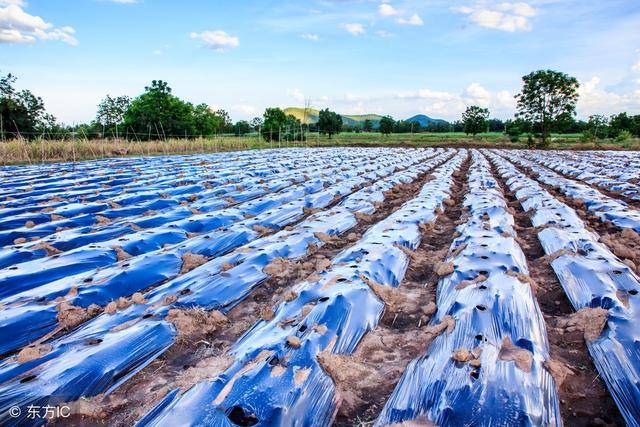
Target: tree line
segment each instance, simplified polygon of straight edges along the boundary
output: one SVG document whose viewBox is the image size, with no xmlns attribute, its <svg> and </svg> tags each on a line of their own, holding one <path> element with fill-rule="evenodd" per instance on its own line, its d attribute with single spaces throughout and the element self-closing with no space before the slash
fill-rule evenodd
<svg viewBox="0 0 640 427">
<path fill-rule="evenodd" d="M 320 110 L 317 123 L 304 124 L 293 115 L 287 115 L 281 108 L 267 108 L 262 116 L 249 121 L 241 120 L 233 123 L 225 109 L 214 110 L 206 104 L 194 105 L 175 96 L 166 81 L 155 80 L 138 96 L 132 99 L 126 96 L 106 96 L 98 105 L 96 117 L 92 122 L 75 126 L 61 126 L 52 115 L 47 113 L 42 99 L 27 90 L 17 91 L 14 86 L 17 78 L 11 74 L 0 76 L 0 133 L 3 139 L 24 138 L 29 139 L 71 137 L 75 135 L 85 138 L 119 138 L 137 140 L 208 137 L 220 134 L 244 135 L 257 132 L 267 141 L 300 141 L 305 139 L 308 132 L 319 132 L 330 136 L 343 132 L 379 132 L 383 134 L 429 132 L 434 133 L 463 132 L 474 136 L 486 132 L 503 132 L 514 142 L 525 136 L 529 146 L 547 146 L 551 133 L 581 133 L 583 141 L 596 141 L 611 138 L 621 141 L 634 137 L 640 137 L 640 115 L 630 115 L 625 112 L 608 117 L 595 115 L 584 121 L 575 119 L 579 84 L 576 78 L 551 70 L 540 70 L 524 76 L 522 91 L 516 95 L 517 112 L 514 118 L 504 121 L 490 117 L 489 110 L 476 105 L 468 106 L 461 119 L 452 123 L 437 121 L 424 126 L 415 121 L 395 120 L 390 116 L 384 116 L 378 121 L 366 120 L 361 123 L 346 125 L 340 115 L 328 109 Z"/>
</svg>

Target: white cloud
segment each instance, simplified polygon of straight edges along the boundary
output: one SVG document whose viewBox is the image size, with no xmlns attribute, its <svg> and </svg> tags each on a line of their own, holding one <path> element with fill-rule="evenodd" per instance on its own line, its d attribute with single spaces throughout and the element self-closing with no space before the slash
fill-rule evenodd
<svg viewBox="0 0 640 427">
<path fill-rule="evenodd" d="M 503 90 L 496 93 L 497 104 L 501 107 L 505 109 L 515 110 L 516 106 L 516 101 L 514 97 L 509 91 Z"/>
<path fill-rule="evenodd" d="M 443 91 L 433 91 L 429 89 L 421 89 L 416 92 L 402 92 L 396 95 L 400 99 L 424 99 L 433 100 L 450 101 L 456 99 L 456 95 L 452 93 Z"/>
<path fill-rule="evenodd" d="M 469 15 L 470 20 L 482 27 L 500 30 L 509 32 L 524 31 L 530 31 L 532 27 L 529 19 L 535 16 L 537 13 L 536 9 L 524 2 L 517 2 L 513 3 L 507 2 L 503 2 L 492 6 L 482 3 L 477 3 L 472 7 L 464 6 L 452 8 L 453 12 Z"/>
<path fill-rule="evenodd" d="M 478 83 L 472 83 L 464 90 L 462 95 L 465 103 L 469 105 L 478 105 L 485 108 L 490 106 L 492 101 L 492 94 L 486 89 Z"/>
<path fill-rule="evenodd" d="M 243 104 L 237 104 L 239 105 L 234 105 L 229 108 L 229 112 L 232 113 L 236 113 L 246 117 L 254 115 L 258 112 L 257 108 L 251 105 Z"/>
<path fill-rule="evenodd" d="M 632 113 L 638 113 L 640 110 L 640 85 L 634 92 L 626 91 L 622 94 L 610 91 L 600 88 L 601 79 L 597 76 L 593 76 L 589 81 L 582 81 L 579 90 L 579 99 L 577 109 L 580 117 L 587 117 L 594 114 L 608 115 L 626 111 Z"/>
<path fill-rule="evenodd" d="M 399 12 L 391 5 L 387 3 L 383 3 L 379 5 L 378 12 L 380 16 L 387 17 L 394 16 L 398 14 Z"/>
<path fill-rule="evenodd" d="M 421 17 L 417 14 L 413 14 L 410 18 L 406 19 L 404 18 L 400 18 L 396 21 L 400 24 L 405 25 L 422 26 L 424 23 Z"/>
<path fill-rule="evenodd" d="M 304 95 L 299 89 L 295 88 L 295 89 L 287 91 L 288 95 L 297 101 L 301 103 L 305 101 L 305 97 Z"/>
<path fill-rule="evenodd" d="M 635 63 L 632 67 L 632 71 L 636 72 L 640 72 L 640 60 L 637 60 L 639 61 Z"/>
<path fill-rule="evenodd" d="M 365 33 L 365 29 L 363 25 L 359 23 L 348 23 L 346 24 L 342 24 L 342 27 L 353 36 L 358 36 Z"/>
<path fill-rule="evenodd" d="M 319 41 L 319 36 L 315 34 L 307 33 L 301 35 L 302 38 L 308 40 L 316 42 Z"/>
<path fill-rule="evenodd" d="M 379 37 L 384 38 L 388 38 L 393 37 L 396 35 L 385 30 L 377 30 L 375 34 Z"/>
<path fill-rule="evenodd" d="M 0 9 L 0 43 L 25 43 L 32 44 L 39 40 L 58 40 L 73 46 L 78 45 L 78 40 L 72 35 L 76 32 L 72 27 L 66 26 L 59 28 L 53 26 L 53 24 L 45 22 L 41 17 L 28 14 L 22 9 L 20 5 L 25 3 L 12 0 L 0 0 L 9 5 Z"/>
<path fill-rule="evenodd" d="M 24 0 L 0 0 L 0 6 L 6 6 L 11 5 L 22 6 L 22 7 L 26 6 L 26 4 Z"/>
<path fill-rule="evenodd" d="M 239 38 L 230 35 L 224 31 L 220 30 L 215 31 L 204 31 L 201 33 L 192 32 L 189 36 L 193 39 L 198 39 L 204 41 L 204 46 L 217 52 L 224 52 L 230 49 L 237 48 L 239 45 Z"/>
</svg>

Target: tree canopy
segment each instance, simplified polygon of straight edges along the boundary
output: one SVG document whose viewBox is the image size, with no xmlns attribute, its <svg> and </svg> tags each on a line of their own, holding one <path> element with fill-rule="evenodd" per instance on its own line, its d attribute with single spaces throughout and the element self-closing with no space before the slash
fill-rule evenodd
<svg viewBox="0 0 640 427">
<path fill-rule="evenodd" d="M 464 130 L 466 134 L 470 134 L 474 136 L 478 134 L 486 131 L 488 126 L 489 110 L 478 106 L 469 106 L 463 114 L 462 117 L 462 121 L 464 125 Z"/>
<path fill-rule="evenodd" d="M 379 126 L 379 130 L 382 134 L 387 135 L 391 134 L 394 131 L 395 121 L 391 116 L 385 116 L 381 118 Z"/>
<path fill-rule="evenodd" d="M 12 138 L 23 137 L 28 139 L 32 139 L 49 128 L 55 125 L 55 118 L 46 112 L 43 100 L 28 90 L 17 91 L 14 87 L 16 77 L 11 74 L 0 76 L 0 132 L 2 138 Z"/>
<path fill-rule="evenodd" d="M 579 84 L 577 79 L 564 73 L 551 70 L 538 70 L 523 77 L 523 89 L 516 97 L 517 101 L 517 116 L 531 123 L 540 133 L 543 147 L 547 145 L 547 140 L 551 132 L 557 128 L 560 122 L 574 116 L 578 95 Z"/>
<path fill-rule="evenodd" d="M 328 109 L 324 109 L 319 112 L 318 128 L 321 133 L 329 135 L 330 139 L 334 134 L 340 133 L 342 129 L 343 125 L 343 121 L 341 116 L 334 112 Z"/>
<path fill-rule="evenodd" d="M 131 103 L 130 97 L 126 96 L 111 97 L 109 94 L 99 103 L 96 118 L 96 122 L 103 127 L 103 134 L 108 135 L 112 135 L 119 136 L 119 127 L 124 124 L 125 115 Z"/>
</svg>

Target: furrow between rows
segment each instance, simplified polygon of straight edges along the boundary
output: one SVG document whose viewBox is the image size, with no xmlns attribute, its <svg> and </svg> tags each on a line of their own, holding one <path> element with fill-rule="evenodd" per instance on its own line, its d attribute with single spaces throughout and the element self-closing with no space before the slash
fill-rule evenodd
<svg viewBox="0 0 640 427">
<path fill-rule="evenodd" d="M 536 186 L 522 179 L 517 170 L 491 153 L 486 153 L 489 157 L 493 166 L 493 172 L 501 186 L 510 206 L 514 209 L 519 243 L 525 254 L 534 286 L 536 298 L 545 318 L 550 345 L 551 359 L 547 362 L 558 388 L 562 417 L 566 425 L 588 425 L 598 419 L 607 424 L 623 425 L 624 421 L 617 407 L 590 358 L 584 337 L 584 331 L 569 325 L 574 311 L 551 265 L 550 257 L 546 255 L 537 233 L 550 224 L 540 224 L 537 210 L 530 207 L 526 212 L 523 207 L 529 191 L 535 191 Z M 534 221 L 538 226 L 533 225 Z"/>
<path fill-rule="evenodd" d="M 473 161 L 469 175 L 469 192 L 464 201 L 465 212 L 446 263 L 438 269 L 443 277 L 438 284 L 436 313 L 431 322 L 432 326 L 441 328 L 445 332 L 435 338 L 425 354 L 410 364 L 377 421 L 379 426 L 405 422 L 432 423 L 443 426 L 473 425 L 510 425 L 516 420 L 519 425 L 562 425 L 554 380 L 544 364 L 549 358 L 548 342 L 544 320 L 534 297 L 525 256 L 517 243 L 513 217 L 485 158 L 477 151 L 472 151 Z"/>
<path fill-rule="evenodd" d="M 588 349 L 599 372 L 611 393 L 628 425 L 639 425 L 640 415 L 640 389 L 638 383 L 640 360 L 635 347 L 639 339 L 636 325 L 638 324 L 640 281 L 633 271 L 598 241 L 598 235 L 586 229 L 585 225 L 574 210 L 554 197 L 509 163 L 502 163 L 513 177 L 513 183 L 516 197 L 522 202 L 524 210 L 532 210 L 532 224 L 540 229 L 538 237 L 564 290 L 576 312 L 560 326 L 582 332 Z"/>
</svg>

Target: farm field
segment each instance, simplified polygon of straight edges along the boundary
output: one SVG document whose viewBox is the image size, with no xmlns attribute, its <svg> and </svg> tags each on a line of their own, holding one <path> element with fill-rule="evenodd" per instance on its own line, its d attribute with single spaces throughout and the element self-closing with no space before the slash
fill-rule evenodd
<svg viewBox="0 0 640 427">
<path fill-rule="evenodd" d="M 130 141 L 123 139 L 101 139 L 93 140 L 78 138 L 74 140 L 55 140 L 41 139 L 32 141 L 24 140 L 5 141 L 0 147 L 0 166 L 13 165 L 29 165 L 54 162 L 92 160 L 120 157 L 181 155 L 263 149 L 288 148 L 372 147 L 419 148 L 490 148 L 523 149 L 527 148 L 527 141 L 525 137 L 516 142 L 511 142 L 507 136 L 501 133 L 482 133 L 475 137 L 461 133 L 408 133 L 385 135 L 379 133 L 369 132 L 352 133 L 344 132 L 331 137 L 312 132 L 306 134 L 306 141 L 265 141 L 256 133 L 242 136 L 224 135 L 212 137 L 189 139 L 175 139 L 140 141 Z M 640 140 L 636 138 L 621 142 L 617 142 L 611 139 L 593 142 L 582 142 L 580 134 L 552 134 L 549 148 L 561 150 L 640 150 Z"/>
<path fill-rule="evenodd" d="M 640 329 L 640 151 L 544 151 L 499 149 L 326 147 L 277 149 L 176 156 L 109 158 L 84 162 L 0 167 L 0 425 L 33 424 L 28 407 L 66 407 L 67 411 L 49 419 L 55 425 L 360 425 L 640 425 Z"/>
</svg>

